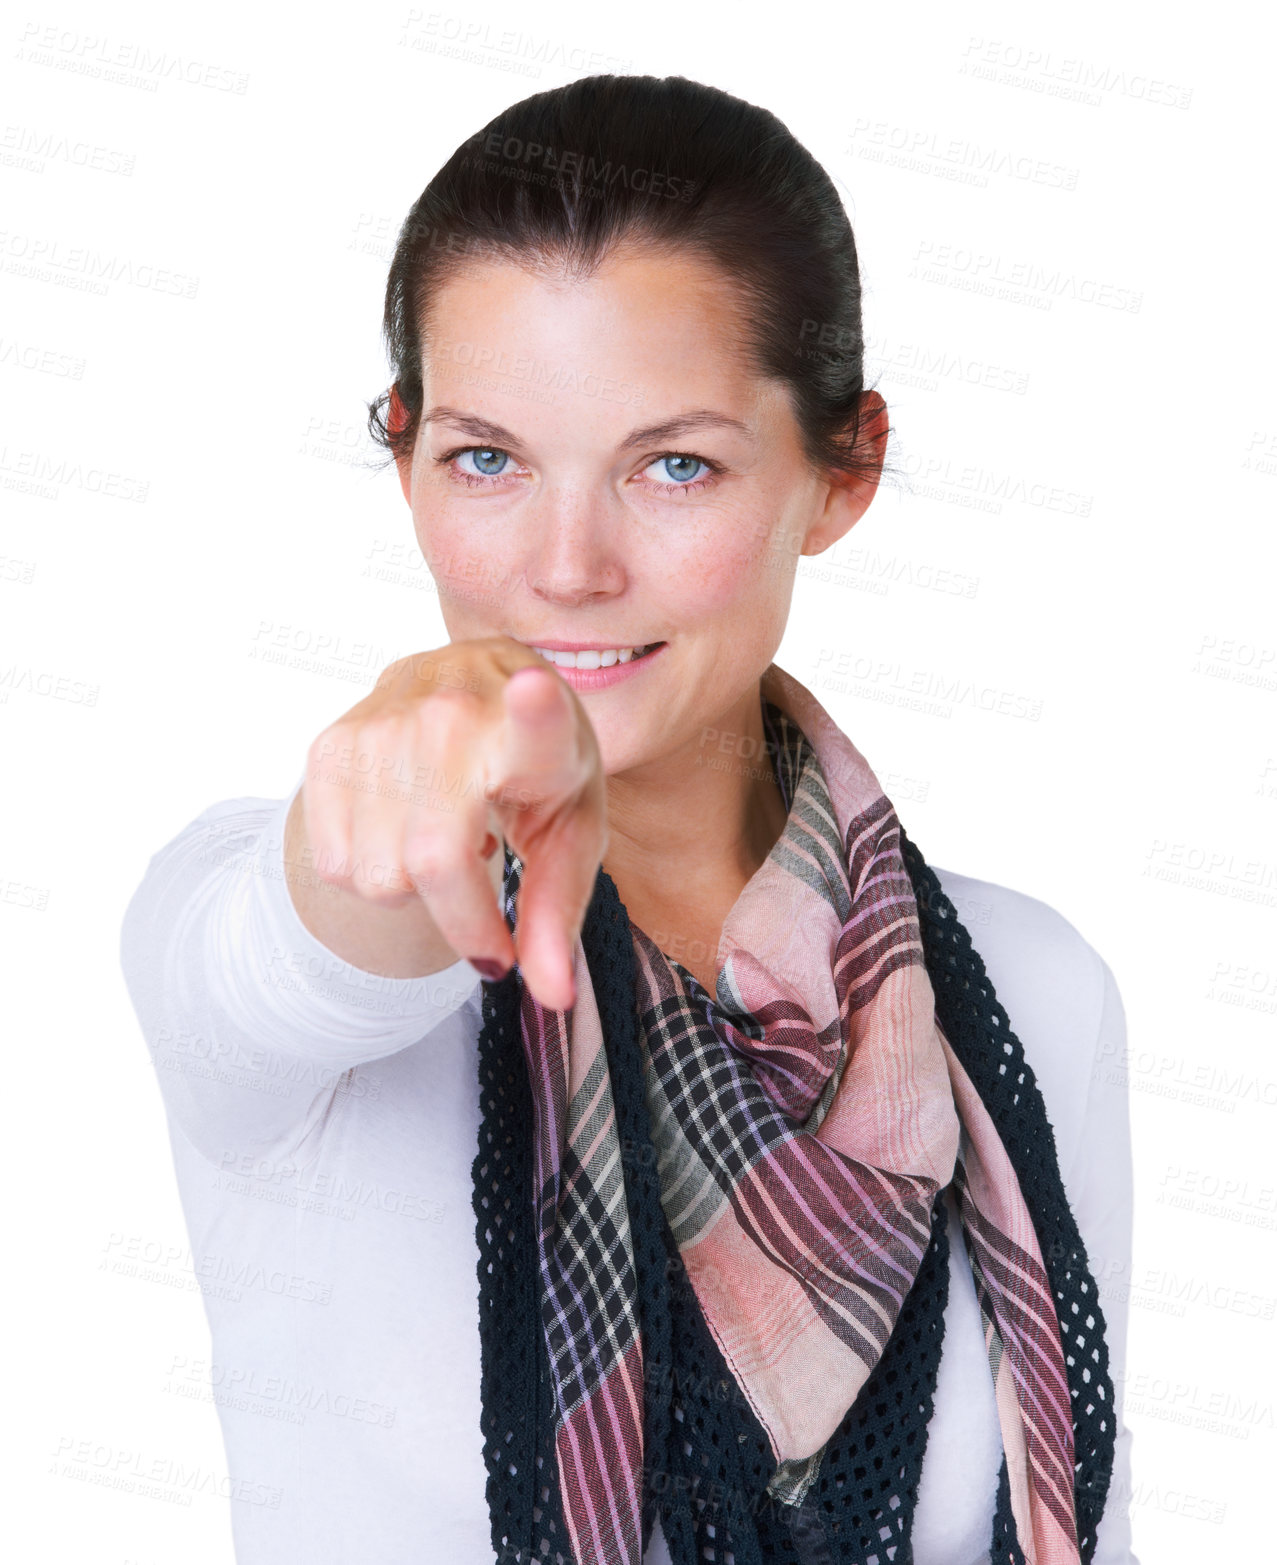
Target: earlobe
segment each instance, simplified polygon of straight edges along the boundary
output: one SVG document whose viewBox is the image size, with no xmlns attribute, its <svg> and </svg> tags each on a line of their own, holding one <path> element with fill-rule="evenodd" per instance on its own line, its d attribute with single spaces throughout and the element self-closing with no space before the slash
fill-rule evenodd
<svg viewBox="0 0 1277 1565">
<path fill-rule="evenodd" d="M 815 555 L 821 553 L 839 541 L 863 515 L 876 491 L 876 481 L 868 482 L 863 478 L 840 475 L 830 481 L 821 515 L 806 535 L 801 553 L 805 555 Z"/>
</svg>

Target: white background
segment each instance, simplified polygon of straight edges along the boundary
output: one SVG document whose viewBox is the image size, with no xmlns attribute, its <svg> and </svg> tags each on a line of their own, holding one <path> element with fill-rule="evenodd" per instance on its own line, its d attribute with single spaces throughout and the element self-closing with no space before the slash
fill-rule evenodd
<svg viewBox="0 0 1277 1565">
<path fill-rule="evenodd" d="M 130 1276 L 109 1267 L 126 1243 L 178 1257 L 186 1246 L 158 1088 L 118 967 L 119 920 L 151 854 L 214 800 L 289 791 L 311 742 L 394 658 L 447 641 L 394 473 L 370 469 L 363 407 L 387 382 L 379 330 L 386 268 L 399 221 L 452 147 L 517 98 L 599 70 L 690 75 L 769 107 L 825 165 L 847 199 L 862 259 L 871 373 L 894 415 L 896 482 L 833 553 L 803 564 L 780 664 L 815 691 L 870 761 L 930 862 L 1027 892 L 1061 910 L 1112 965 L 1127 1007 L 1137 1190 L 1129 1359 L 1135 1549 L 1145 1564 L 1254 1556 L 1270 1534 L 1273 1410 L 1277 934 L 1277 418 L 1271 326 L 1271 47 L 1251 6 L 1012 5 L 710 8 L 533 4 L 441 10 L 390 2 L 337 12 L 233 2 L 193 9 L 68 4 L 9 8 L 4 20 L 0 246 L 0 697 L 6 795 L 0 933 L 7 962 L 8 1476 L 36 1529 L 27 1558 L 143 1564 L 231 1560 L 227 1502 L 156 1503 L 60 1467 L 68 1439 L 225 1472 L 214 1406 L 166 1390 L 175 1357 L 208 1354 L 200 1291 L 176 1261 Z M 918 686 L 954 692 L 930 712 L 908 705 Z"/>
</svg>

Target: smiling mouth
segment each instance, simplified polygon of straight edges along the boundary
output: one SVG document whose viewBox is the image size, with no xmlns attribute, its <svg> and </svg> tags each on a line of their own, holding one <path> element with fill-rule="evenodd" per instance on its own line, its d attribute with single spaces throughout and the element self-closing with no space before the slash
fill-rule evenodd
<svg viewBox="0 0 1277 1565">
<path fill-rule="evenodd" d="M 547 661 L 561 668 L 575 668 L 585 670 L 594 670 L 640 660 L 666 643 L 660 641 L 637 647 L 624 647 L 600 649 L 582 649 L 578 650 L 552 649 L 533 645 L 531 649 L 535 651 Z"/>
</svg>

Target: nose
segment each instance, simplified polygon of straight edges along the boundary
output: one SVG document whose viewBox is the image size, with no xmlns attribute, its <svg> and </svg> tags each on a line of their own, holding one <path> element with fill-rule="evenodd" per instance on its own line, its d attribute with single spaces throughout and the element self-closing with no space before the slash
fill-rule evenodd
<svg viewBox="0 0 1277 1565">
<path fill-rule="evenodd" d="M 615 513 L 619 508 L 609 505 L 608 497 L 581 485 L 547 486 L 527 512 L 529 542 L 524 562 L 524 579 L 533 596 L 569 607 L 602 601 L 621 592 L 627 575 L 619 551 L 623 535 L 623 518 Z"/>
</svg>

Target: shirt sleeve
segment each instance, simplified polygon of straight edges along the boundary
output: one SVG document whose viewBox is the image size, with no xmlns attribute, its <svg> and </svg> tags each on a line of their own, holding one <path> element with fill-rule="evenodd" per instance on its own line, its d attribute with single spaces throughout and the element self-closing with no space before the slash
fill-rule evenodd
<svg viewBox="0 0 1277 1565">
<path fill-rule="evenodd" d="M 1092 1565 L 1140 1565 L 1131 1547 L 1131 1434 L 1122 1416 L 1132 1251 L 1133 1179 L 1128 1092 L 1124 1075 L 1111 1067 L 1125 1057 L 1126 1025 L 1123 1005 L 1111 970 L 1096 954 L 1103 972 L 1103 1001 L 1081 1132 L 1064 1179 L 1098 1292 L 1105 1321 L 1110 1373 L 1114 1386 L 1115 1451 L 1108 1498 L 1098 1528 Z"/>
<path fill-rule="evenodd" d="M 230 1153 L 289 1157 L 322 1124 L 359 1066 L 398 1052 L 424 1038 L 468 1002 L 477 1002 L 481 976 L 465 959 L 423 978 L 391 979 L 361 970 L 330 951 L 302 923 L 286 883 L 283 854 L 284 825 L 301 778 L 285 800 L 236 799 L 214 804 L 153 856 L 126 909 L 121 928 L 120 958 L 125 981 L 156 1071 L 167 1114 L 201 1153 L 219 1163 Z"/>
</svg>

